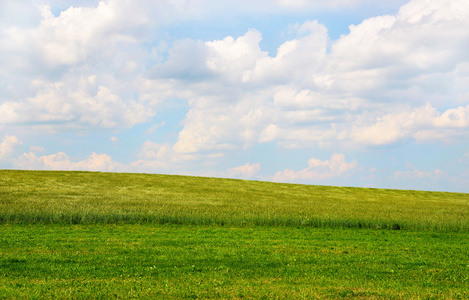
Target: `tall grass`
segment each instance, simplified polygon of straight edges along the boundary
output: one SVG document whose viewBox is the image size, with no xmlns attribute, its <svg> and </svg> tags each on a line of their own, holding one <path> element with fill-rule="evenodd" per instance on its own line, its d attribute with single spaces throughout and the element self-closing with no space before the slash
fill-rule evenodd
<svg viewBox="0 0 469 300">
<path fill-rule="evenodd" d="M 34 224 L 38 223 L 77 224 L 143 223 L 236 226 L 298 226 L 394 229 L 453 231 L 469 231 L 469 194 L 321 186 L 316 186 L 195 177 L 141 174 L 0 170 L 0 224 Z"/>
</svg>

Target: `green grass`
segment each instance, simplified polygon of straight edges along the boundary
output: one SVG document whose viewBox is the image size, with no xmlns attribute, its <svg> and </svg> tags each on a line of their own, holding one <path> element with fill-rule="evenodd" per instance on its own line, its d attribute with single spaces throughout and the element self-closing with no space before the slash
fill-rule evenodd
<svg viewBox="0 0 469 300">
<path fill-rule="evenodd" d="M 0 252 L 0 298 L 52 298 L 56 299 L 79 298 L 139 298 L 184 299 L 207 298 L 230 299 L 351 299 L 467 299 L 469 295 L 469 241 L 466 233 L 414 232 L 383 230 L 277 227 L 244 227 L 149 225 L 1 225 Z"/>
<path fill-rule="evenodd" d="M 209 178 L 159 175 L 73 172 L 14 171 L 0 170 L 0 299 L 333 299 L 469 299 L 469 194 L 298 185 Z"/>
<path fill-rule="evenodd" d="M 242 226 L 293 226 L 428 230 L 451 231 L 469 231 L 469 194 L 318 186 L 314 186 L 209 178 L 159 175 L 79 172 L 0 171 L 0 224 L 101 224 L 134 223 Z"/>
</svg>

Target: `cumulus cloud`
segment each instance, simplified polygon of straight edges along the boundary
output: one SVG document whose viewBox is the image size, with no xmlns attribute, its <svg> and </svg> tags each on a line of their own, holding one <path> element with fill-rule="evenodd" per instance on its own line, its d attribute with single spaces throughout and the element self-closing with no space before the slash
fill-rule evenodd
<svg viewBox="0 0 469 300">
<path fill-rule="evenodd" d="M 35 83 L 41 86 L 36 95 L 19 102 L 7 101 L 0 105 L 0 124 L 11 124 L 56 125 L 55 129 L 65 129 L 69 128 L 84 129 L 100 127 L 105 128 L 129 128 L 136 124 L 143 122 L 153 114 L 150 109 L 133 100 L 125 101 L 106 87 L 96 85 L 96 75 L 85 78 L 81 78 L 78 85 L 70 80 L 41 84 L 41 82 Z"/>
<path fill-rule="evenodd" d="M 34 7 L 38 10 L 36 14 L 41 16 L 37 26 L 11 26 L 4 31 L 6 44 L 4 49 L 19 51 L 18 55 L 30 55 L 30 59 L 42 60 L 45 66 L 64 65 L 72 65 L 83 61 L 91 56 L 112 54 L 113 47 L 122 43 L 134 43 L 141 39 L 141 33 L 146 31 L 142 29 L 151 25 L 150 12 L 159 10 L 148 10 L 150 4 L 143 1 L 137 1 L 107 0 L 98 2 L 96 6 L 89 5 L 71 6 L 63 10 L 57 16 L 52 13 L 50 6 L 38 4 L 30 4 L 21 11 L 32 12 Z M 7 9 L 16 9 L 11 5 L 7 5 Z M 170 8 L 174 5 L 162 5 Z M 99 51 L 104 49 L 112 51 Z"/>
<path fill-rule="evenodd" d="M 434 119 L 433 122 L 436 127 L 443 128 L 469 128 L 469 104 L 468 106 L 449 109 Z"/>
<path fill-rule="evenodd" d="M 171 171 L 171 173 L 185 165 L 189 161 L 193 160 L 197 157 L 189 154 L 184 154 L 177 151 L 168 143 L 162 143 L 162 144 L 146 141 L 141 148 L 139 155 L 140 159 L 129 164 L 129 166 L 132 170 L 145 171 Z"/>
<path fill-rule="evenodd" d="M 223 75 L 227 80 L 238 82 L 244 79 L 243 74 L 254 67 L 259 58 L 267 56 L 267 52 L 262 52 L 259 46 L 259 42 L 261 41 L 261 34 L 256 30 L 250 30 L 244 35 L 239 37 L 235 40 L 233 37 L 229 36 L 221 40 L 206 43 L 211 53 L 207 60 L 207 66 L 213 71 Z"/>
<path fill-rule="evenodd" d="M 246 82 L 260 82 L 264 83 L 268 82 L 277 83 L 281 83 L 294 82 L 301 83 L 306 76 L 310 74 L 315 74 L 324 64 L 328 39 L 326 27 L 316 21 L 307 21 L 297 28 L 298 34 L 304 36 L 285 42 L 277 49 L 277 53 L 275 57 L 265 56 L 259 56 L 255 62 L 255 67 L 245 71 L 242 80 Z"/>
<path fill-rule="evenodd" d="M 321 160 L 312 157 L 308 162 L 308 167 L 299 171 L 288 169 L 283 170 L 276 173 L 272 180 L 279 182 L 289 182 L 301 180 L 319 180 L 344 176 L 359 166 L 358 162 L 354 160 L 351 162 L 346 162 L 344 154 L 336 154 L 338 153 L 332 155 L 330 160 L 321 161 Z"/>
<path fill-rule="evenodd" d="M 99 2 L 98 7 L 71 7 L 64 11 L 57 17 L 52 14 L 49 7 L 43 6 L 41 8 L 43 19 L 38 29 L 31 33 L 32 37 L 41 46 L 42 54 L 48 64 L 75 64 L 85 59 L 92 53 L 110 44 L 114 45 L 120 42 L 135 42 L 134 37 L 129 34 L 125 34 L 125 28 L 144 24 L 148 22 L 148 18 L 142 14 L 133 15 L 126 14 L 127 17 L 125 23 L 123 16 L 118 15 L 126 13 L 125 8 L 125 3 L 118 4 L 117 1 Z M 132 13 L 136 10 L 130 10 Z"/>
<path fill-rule="evenodd" d="M 264 109 L 266 101 L 265 91 L 256 91 L 252 93 L 243 92 L 236 88 L 228 89 L 220 97 L 211 94 L 206 96 L 202 95 L 195 95 L 190 98 L 190 103 L 192 107 L 187 114 L 186 118 L 183 122 L 184 128 L 180 131 L 175 148 L 178 152 L 187 153 L 210 151 L 217 152 L 234 149 L 238 147 L 248 147 L 255 144 L 258 138 L 259 132 L 259 128 L 265 121 L 269 114 L 268 110 Z"/>
<path fill-rule="evenodd" d="M 0 144 L 0 160 L 5 160 L 11 158 L 22 143 L 16 136 L 4 136 Z"/>
<path fill-rule="evenodd" d="M 469 61 L 465 45 L 469 39 L 468 18 L 463 18 L 469 5 L 463 1 L 449 7 L 436 2 L 414 0 L 401 8 L 398 14 L 370 18 L 350 27 L 350 33 L 331 43 L 328 39 L 327 28 L 315 20 L 296 25 L 298 37 L 282 43 L 275 56 L 270 56 L 259 48 L 261 34 L 253 29 L 238 38 L 228 37 L 224 39 L 197 45 L 204 48 L 203 56 L 195 55 L 198 67 L 204 69 L 199 79 L 204 83 L 188 87 L 185 83 L 173 85 L 188 91 L 185 95 L 191 107 L 176 145 L 178 151 L 190 153 L 209 150 L 217 151 L 267 142 L 276 142 L 285 147 L 304 147 L 313 144 L 361 147 L 369 145 L 387 145 L 411 138 L 422 142 L 443 137 L 448 141 L 454 136 L 469 134 L 467 124 L 467 107 L 461 105 L 469 91 L 463 83 L 468 78 L 465 66 Z M 218 76 L 218 80 L 205 81 L 203 74 L 208 71 Z"/>
<path fill-rule="evenodd" d="M 25 153 L 17 158 L 14 163 L 16 167 L 19 167 L 23 169 L 48 170 L 76 170 L 99 171 L 118 171 L 122 169 L 122 165 L 112 160 L 111 156 L 104 154 L 97 154 L 93 152 L 87 159 L 79 161 L 72 161 L 63 151 L 55 154 L 42 156 L 38 156 L 33 152 L 29 153 Z"/>
<path fill-rule="evenodd" d="M 26 19 L 30 22 L 6 22 L 0 21 L 0 83 L 0 123 L 29 125 L 44 122 L 67 122 L 71 125 L 76 122 L 76 127 L 94 125 L 110 128 L 118 127 L 127 128 L 146 120 L 149 107 L 143 107 L 135 97 L 138 93 L 137 88 L 132 85 L 145 71 L 147 54 L 142 43 L 150 42 L 158 35 L 158 31 L 151 33 L 161 25 L 173 22 L 180 18 L 197 7 L 195 1 L 150 2 L 142 0 L 133 1 L 117 0 L 104 0 L 102 1 L 82 1 L 79 6 L 66 7 L 66 3 L 52 2 L 53 7 L 36 3 L 19 3 L 11 1 L 2 1 L 2 15 L 14 15 L 16 19 Z M 82 81 L 94 76 L 98 77 L 96 85 L 91 92 L 76 86 Z M 33 112 L 39 109 L 37 105 L 46 103 L 46 107 L 40 107 L 39 116 L 33 116 Z M 31 12 L 36 18 L 27 18 Z M 62 102 L 60 108 L 50 106 L 57 106 L 58 102 Z M 104 114 L 100 114 L 95 110 L 102 110 Z M 111 118 L 108 113 L 117 116 Z"/>
<path fill-rule="evenodd" d="M 376 123 L 363 127 L 357 127 L 353 129 L 351 134 L 353 139 L 358 142 L 368 145 L 383 145 L 393 143 L 397 141 L 409 138 L 413 138 L 419 141 L 424 141 L 438 139 L 450 140 L 453 136 L 459 133 L 453 129 L 469 129 L 469 106 L 465 107 L 459 107 L 455 109 L 449 109 L 441 113 L 428 103 L 423 107 L 416 108 L 412 110 L 393 114 L 387 114 L 377 119 Z"/>
<path fill-rule="evenodd" d="M 340 57 L 342 62 L 341 69 L 346 70 L 356 70 L 360 68 L 370 69 L 375 68 L 397 68 L 397 72 L 412 71 L 411 75 L 422 72 L 451 70 L 459 63 L 461 58 L 467 59 L 468 55 L 463 50 L 468 33 L 463 27 L 468 24 L 467 18 L 463 16 L 468 14 L 468 4 L 463 1 L 456 1 L 449 5 L 436 1 L 429 1 L 415 0 L 401 7 L 397 16 L 380 16 L 366 19 L 360 25 L 350 25 L 350 34 L 344 36 L 333 45 L 332 54 L 335 59 Z M 354 57 L 354 60 L 344 59 Z"/>
<path fill-rule="evenodd" d="M 410 100 L 417 104 L 421 101 L 442 104 L 444 100 L 441 95 L 447 93 L 455 79 L 453 72 L 459 64 L 469 61 L 469 56 L 465 50 L 469 34 L 466 29 L 468 25 L 468 18 L 461 15 L 467 14 L 468 3 L 456 0 L 457 4 L 449 6 L 437 1 L 425 1 L 415 0 L 402 7 L 396 16 L 382 16 L 366 19 L 361 24 L 350 26 L 350 33 L 343 36 L 332 45 L 328 63 L 330 72 L 330 87 L 345 92 L 349 92 L 381 102 L 401 102 Z"/>
<path fill-rule="evenodd" d="M 94 171 L 117 172 L 148 172 L 153 173 L 158 172 L 171 173 L 190 173 L 188 165 L 197 160 L 200 156 L 191 155 L 177 152 L 173 148 L 169 143 L 163 143 L 159 144 L 147 140 L 140 148 L 139 159 L 128 163 L 115 162 L 110 155 L 103 153 L 100 154 L 93 152 L 86 159 L 78 160 L 71 159 L 65 152 L 60 152 L 48 155 L 38 155 L 38 152 L 44 152 L 45 148 L 37 146 L 30 147 L 31 152 L 22 154 L 12 160 L 15 167 L 23 169 L 48 170 L 81 170 Z M 14 139 L 5 139 L 4 143 L 0 144 L 0 155 L 5 148 L 5 155 L 12 159 L 14 153 L 11 151 L 11 147 L 16 143 Z M 208 155 L 204 157 L 214 159 L 217 155 Z M 241 174 L 240 171 L 233 171 L 237 174 Z M 256 168 L 255 164 L 252 168 Z"/>
<path fill-rule="evenodd" d="M 206 60 L 209 50 L 203 42 L 199 41 L 195 41 L 188 39 L 175 41 L 173 46 L 168 53 L 168 58 L 164 63 L 154 66 L 149 72 L 153 78 L 175 78 L 186 81 L 199 81 L 207 79 L 214 75 L 207 65 Z"/>
<path fill-rule="evenodd" d="M 93 76 L 78 68 L 61 80 L 37 81 L 26 97 L 12 97 L 0 104 L 0 119 L 3 124 L 58 124 L 79 128 L 128 128 L 148 120 L 154 115 L 152 107 L 168 99 L 179 98 L 187 100 L 190 107 L 174 150 L 180 153 L 192 153 L 204 151 L 222 151 L 239 147 L 245 148 L 262 142 L 277 142 L 284 147 L 304 147 L 313 144 L 328 145 L 332 144 L 383 145 L 411 138 L 423 141 L 429 136 L 448 136 L 448 127 L 453 130 L 451 134 L 467 134 L 467 107 L 461 105 L 469 94 L 467 86 L 469 56 L 465 46 L 469 37 L 467 12 L 469 4 L 459 0 L 448 6 L 435 1 L 414 0 L 403 6 L 396 15 L 386 15 L 366 19 L 360 24 L 350 26 L 350 33 L 330 42 L 326 26 L 314 20 L 294 25 L 296 36 L 280 45 L 273 56 L 260 48 L 262 33 L 250 28 L 244 35 L 211 41 L 175 40 L 169 48 L 165 62 L 156 61 L 147 74 L 151 77 L 138 76 L 125 83 L 119 81 L 118 74 L 144 69 L 144 60 L 149 58 L 116 55 L 123 44 L 131 45 L 144 41 L 137 28 L 152 28 L 175 18 L 179 12 L 184 19 L 207 13 L 186 1 L 170 4 L 156 4 L 157 8 L 170 13 L 169 17 L 154 18 L 160 14 L 143 2 L 134 5 L 116 0 L 100 1 L 96 6 L 69 8 L 54 16 L 49 7 L 41 7 L 41 16 L 36 28 L 11 27 L 6 31 L 8 43 L 15 47 L 9 54 L 27 55 L 17 49 L 39 49 L 46 65 L 51 58 L 56 64 L 77 65 L 91 59 L 93 55 L 106 55 L 119 60 L 113 80 L 97 72 L 94 83 L 78 88 L 71 86 L 78 81 L 86 81 Z M 431 106 L 426 124 L 420 125 L 411 117 L 428 102 Z M 298 7 L 319 4 L 305 1 L 277 2 L 277 5 Z M 365 2 L 349 1 L 350 6 Z M 140 100 L 127 97 L 137 94 Z M 191 10 L 183 8 L 190 4 Z"/>
<path fill-rule="evenodd" d="M 232 168 L 229 168 L 227 171 L 228 177 L 241 178 L 245 179 L 252 178 L 259 172 L 261 168 L 261 164 L 259 163 L 253 164 L 247 163 L 244 165 Z"/>
<path fill-rule="evenodd" d="M 154 78 L 173 78 L 186 81 L 198 81 L 219 79 L 234 82 L 240 82 L 245 72 L 252 69 L 260 57 L 266 57 L 267 53 L 260 50 L 259 43 L 261 40 L 261 34 L 257 30 L 251 29 L 246 34 L 235 39 L 231 36 L 226 37 L 222 40 L 209 41 L 205 42 L 199 41 L 195 41 L 188 39 L 176 41 L 173 46 L 168 52 L 168 59 L 163 63 L 154 67 L 150 72 Z"/>
<path fill-rule="evenodd" d="M 22 9 L 26 11 L 39 10 L 40 20 L 36 26 L 15 26 L 11 24 L 5 24 L 0 32 L 0 37 L 3 41 L 0 47 L 0 63 L 1 69 L 0 74 L 11 88 L 6 90 L 8 96 L 14 99 L 23 97 L 25 93 L 18 90 L 26 87 L 28 92 L 31 82 L 39 78 L 43 79 L 56 80 L 65 74 L 76 72 L 79 68 L 89 64 L 96 65 L 101 62 L 112 61 L 121 48 L 137 47 L 136 42 L 139 38 L 135 28 L 147 24 L 147 17 L 134 9 L 129 9 L 130 2 L 110 1 L 100 1 L 96 7 L 70 7 L 61 12 L 58 16 L 53 15 L 50 7 L 34 3 Z M 22 13 L 19 17 L 15 14 L 19 18 L 23 18 Z M 138 52 L 134 48 L 132 52 Z"/>
</svg>

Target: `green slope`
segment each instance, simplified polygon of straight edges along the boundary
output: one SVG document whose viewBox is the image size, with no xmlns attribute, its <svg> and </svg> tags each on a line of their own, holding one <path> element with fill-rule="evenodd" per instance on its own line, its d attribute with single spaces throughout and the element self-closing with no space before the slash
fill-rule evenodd
<svg viewBox="0 0 469 300">
<path fill-rule="evenodd" d="M 7 224 L 66 223 L 81 224 L 144 223 L 169 224 L 260 226 L 361 227 L 366 228 L 456 231 L 469 231 L 469 194 L 321 186 L 300 185 L 213 178 L 141 174 L 0 170 L 0 223 Z"/>
</svg>

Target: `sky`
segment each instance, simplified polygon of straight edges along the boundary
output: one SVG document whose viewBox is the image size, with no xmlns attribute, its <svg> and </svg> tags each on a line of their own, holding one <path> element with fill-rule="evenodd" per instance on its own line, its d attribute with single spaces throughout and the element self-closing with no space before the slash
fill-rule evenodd
<svg viewBox="0 0 469 300">
<path fill-rule="evenodd" d="M 175 0 L 89 0 L 81 1 L 59 0 L 0 0 L 0 169 L 49 170 L 77 170 L 191 175 L 306 184 L 460 192 L 469 193 L 469 2 L 465 0 L 382 0 L 254 0 Z"/>
</svg>

